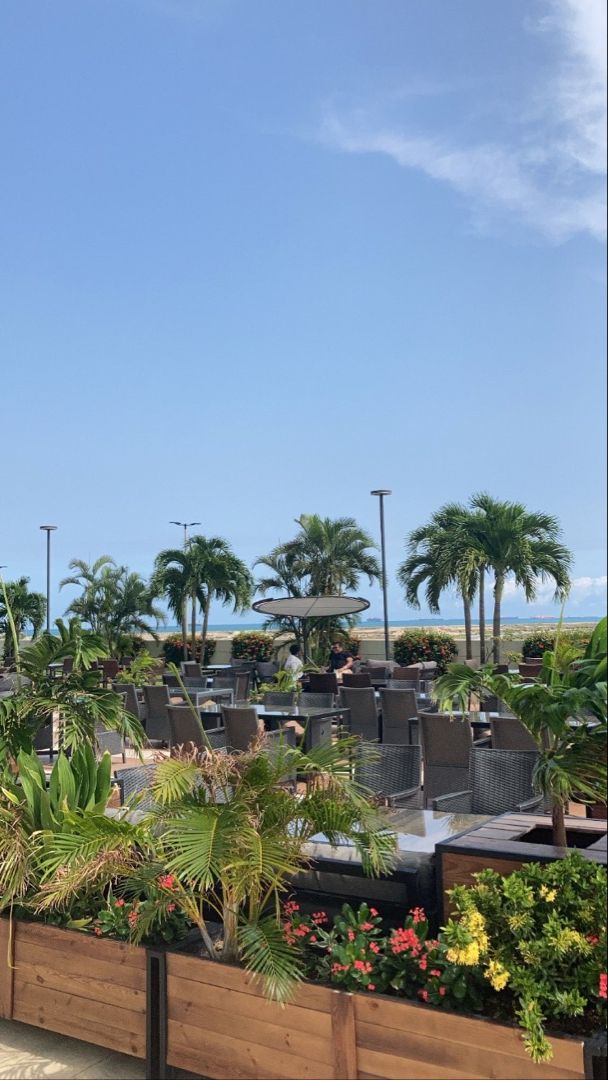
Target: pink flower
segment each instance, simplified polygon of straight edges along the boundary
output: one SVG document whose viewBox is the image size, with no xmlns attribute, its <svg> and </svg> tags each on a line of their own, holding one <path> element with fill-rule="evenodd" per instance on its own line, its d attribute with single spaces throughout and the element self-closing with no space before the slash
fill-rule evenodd
<svg viewBox="0 0 608 1080">
<path fill-rule="evenodd" d="M 446 987 L 442 985 L 438 988 L 439 995 L 442 997 L 445 996 L 446 992 Z"/>
<path fill-rule="evenodd" d="M 428 990 L 424 989 L 419 991 L 419 995 L 421 999 L 425 1002 L 428 1002 L 429 998 L 429 995 Z"/>
<path fill-rule="evenodd" d="M 125 902 L 123 898 L 120 898 L 115 901 L 115 907 L 120 908 L 124 906 Z"/>
<path fill-rule="evenodd" d="M 317 936 L 313 934 L 310 935 L 309 941 L 312 943 L 317 942 Z"/>
<path fill-rule="evenodd" d="M 376 917 L 378 916 L 378 912 L 377 909 L 373 908 L 370 908 L 370 914 L 372 917 Z"/>
<path fill-rule="evenodd" d="M 347 934 L 348 940 L 351 942 L 355 940 L 355 935 L 354 931 L 350 930 L 349 930 Z"/>
<path fill-rule="evenodd" d="M 170 890 L 175 888 L 176 884 L 176 878 L 171 874 L 165 874 L 159 876 L 158 881 L 159 887 Z"/>
<path fill-rule="evenodd" d="M 586 939 L 590 944 L 595 946 L 599 944 L 599 938 L 597 935 L 593 934 L 588 934 L 590 935 L 587 935 Z"/>
<path fill-rule="evenodd" d="M 369 947 L 372 952 L 376 954 L 380 953 L 380 946 L 375 942 L 373 941 L 369 943 Z"/>
<path fill-rule="evenodd" d="M 432 969 L 429 974 L 433 977 L 441 977 L 441 971 L 437 969 Z"/>
<path fill-rule="evenodd" d="M 364 922 L 360 924 L 359 929 L 364 932 L 366 932 L 370 931 L 374 929 L 374 927 L 373 923 L 368 922 Z"/>
<path fill-rule="evenodd" d="M 599 978 L 599 984 L 598 993 L 601 998 L 607 999 L 608 995 L 608 973 L 600 973 Z"/>
<path fill-rule="evenodd" d="M 426 921 L 426 915 L 424 909 L 420 907 L 415 907 L 411 912 L 412 917 L 414 924 L 424 921 Z"/>
<path fill-rule="evenodd" d="M 99 937 L 102 936 L 102 931 L 100 927 L 95 927 L 94 930 L 94 934 Z"/>
<path fill-rule="evenodd" d="M 376 989 L 376 988 L 375 984 L 371 984 L 371 983 L 367 985 L 367 989 L 370 991 L 375 991 Z"/>
<path fill-rule="evenodd" d="M 171 912 L 175 911 L 176 907 L 175 903 L 170 903 L 167 905 L 167 909 L 166 909 L 168 913 L 173 913 Z"/>
<path fill-rule="evenodd" d="M 421 971 L 425 971 L 427 967 L 427 958 L 423 956 L 419 962 L 419 968 Z"/>
<path fill-rule="evenodd" d="M 136 910 L 132 910 L 128 916 L 128 921 L 129 925 L 133 928 L 137 924 L 138 918 L 138 913 Z"/>
</svg>

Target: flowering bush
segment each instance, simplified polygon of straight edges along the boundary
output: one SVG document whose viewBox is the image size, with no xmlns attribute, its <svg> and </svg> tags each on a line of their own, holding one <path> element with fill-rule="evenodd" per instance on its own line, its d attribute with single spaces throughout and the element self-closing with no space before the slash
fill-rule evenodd
<svg viewBox="0 0 608 1080">
<path fill-rule="evenodd" d="M 189 924 L 183 912 L 177 905 L 172 895 L 175 887 L 175 879 L 172 875 L 166 874 L 159 877 L 149 889 L 149 895 L 132 900 L 122 896 L 115 896 L 110 888 L 104 907 L 100 909 L 89 925 L 83 927 L 99 937 L 108 936 L 122 940 L 132 940 L 136 937 L 148 944 L 163 942 L 170 943 L 185 938 L 189 929 Z"/>
<path fill-rule="evenodd" d="M 264 662 L 271 660 L 274 652 L 274 639 L 271 634 L 261 631 L 249 631 L 236 634 L 232 639 L 232 658 L 237 659 Z"/>
<path fill-rule="evenodd" d="M 179 665 L 184 658 L 184 650 L 183 638 L 179 635 L 171 635 L 164 639 L 163 644 L 163 655 L 166 664 L 173 663 Z M 204 664 L 209 664 L 213 657 L 216 647 L 216 640 L 208 637 L 205 644 Z M 200 661 L 201 642 L 197 638 L 195 660 Z M 187 650 L 188 660 L 193 660 L 192 653 L 191 644 L 188 640 L 187 645 Z"/>
<path fill-rule="evenodd" d="M 393 649 L 394 658 L 398 664 L 404 666 L 422 661 L 436 661 L 438 665 L 438 672 L 442 673 L 446 671 L 448 665 L 457 654 L 458 650 L 454 639 L 450 634 L 424 629 L 408 629 L 399 634 L 394 640 Z"/>
<path fill-rule="evenodd" d="M 566 1031 L 587 1030 L 602 1025 L 606 992 L 606 869 L 573 852 L 564 859 L 545 864 L 528 864 L 504 878 L 489 868 L 476 875 L 476 884 L 471 887 L 457 886 L 450 894 L 456 912 L 442 932 L 442 941 L 447 947 L 446 959 L 481 973 L 497 999 L 492 1005 L 505 1015 L 515 1015 L 525 1032 L 525 1043 L 534 1061 L 549 1061 L 553 1053 L 543 1027 L 546 1020 Z"/>
<path fill-rule="evenodd" d="M 445 948 L 440 941 L 428 938 L 428 922 L 423 908 L 414 908 L 408 915 L 402 927 L 385 931 L 376 909 L 362 903 L 357 912 L 345 904 L 329 929 L 325 927 L 329 920 L 324 911 L 303 916 L 294 900 L 285 905 L 284 931 L 288 944 L 298 947 L 303 954 L 307 974 L 348 991 L 385 992 L 418 999 L 426 1003 L 441 1005 L 447 1004 L 456 1009 L 479 1007 L 481 978 L 473 978 L 458 965 L 447 961 Z"/>
<path fill-rule="evenodd" d="M 516 1019 L 524 1030 L 524 1043 L 534 1062 L 551 1060 L 552 1050 L 543 1028 L 547 1017 L 558 1030 L 582 1035 L 604 1026 L 608 985 L 606 969 L 606 869 L 573 852 L 565 859 L 545 864 L 528 864 L 504 878 L 490 869 L 478 873 L 473 887 L 457 886 L 450 894 L 456 911 L 436 940 L 428 938 L 428 923 L 423 908 L 414 908 L 401 927 L 385 931 L 377 911 L 363 903 L 356 913 L 346 904 L 330 926 L 326 913 L 303 914 L 294 900 L 284 906 L 283 933 L 288 944 L 299 950 L 307 976 L 352 991 L 393 993 L 434 1005 L 476 1012 L 507 1020 Z"/>
</svg>

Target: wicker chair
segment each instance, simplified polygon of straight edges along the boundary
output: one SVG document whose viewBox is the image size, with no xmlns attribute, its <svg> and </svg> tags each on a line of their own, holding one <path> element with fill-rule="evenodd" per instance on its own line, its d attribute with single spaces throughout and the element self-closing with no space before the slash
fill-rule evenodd
<svg viewBox="0 0 608 1080">
<path fill-rule="evenodd" d="M 47 722 L 37 730 L 33 738 L 33 750 L 37 753 L 47 753 L 51 761 L 55 753 L 53 723 L 53 716 L 51 712 L 47 718 Z"/>
<path fill-rule="evenodd" d="M 259 736 L 260 732 L 259 720 L 255 709 L 251 706 L 222 706 L 221 710 L 223 722 L 226 732 L 226 740 L 229 750 L 244 751 L 249 749 L 251 742 Z"/>
<path fill-rule="evenodd" d="M 358 782 L 371 790 L 389 806 L 420 806 L 421 798 L 420 788 L 421 774 L 420 746 L 386 745 L 372 745 L 362 742 L 355 752 L 355 777 Z"/>
<path fill-rule="evenodd" d="M 290 692 L 276 691 L 270 691 L 263 694 L 263 702 L 264 706 L 281 706 L 288 707 L 296 705 L 296 695 L 295 691 Z"/>
<path fill-rule="evenodd" d="M 193 661 L 181 661 L 180 666 L 181 672 L 183 677 L 194 677 L 200 682 L 202 678 L 201 664 Z"/>
<path fill-rule="evenodd" d="M 526 813 L 541 809 L 542 796 L 535 794 L 532 785 L 532 777 L 538 758 L 538 752 L 473 748 L 470 753 L 470 784 L 466 790 L 450 792 L 433 799 L 432 806 L 433 810 L 466 813 L 495 815 L 513 811 Z"/>
<path fill-rule="evenodd" d="M 190 707 L 186 706 L 169 706 L 167 710 L 170 734 L 170 747 L 172 752 L 178 746 L 192 744 L 198 749 L 207 749 L 209 740 L 214 745 L 213 737 L 221 735 L 220 746 L 225 745 L 226 735 L 223 727 L 208 728 L 203 735 L 203 724 Z"/>
<path fill-rule="evenodd" d="M 267 683 L 272 683 L 279 668 L 278 662 L 257 662 L 256 667 L 256 673 L 258 684 Z"/>
<path fill-rule="evenodd" d="M 145 728 L 148 741 L 164 744 L 169 744 L 170 735 L 167 714 L 167 708 L 170 704 L 169 688 L 165 685 L 142 686 L 146 711 L 146 719 Z"/>
<path fill-rule="evenodd" d="M 122 683 L 112 682 L 112 689 L 117 693 L 124 693 L 124 709 L 143 723 L 145 719 L 145 710 L 143 704 L 140 702 L 135 684 L 131 683 Z"/>
<path fill-rule="evenodd" d="M 387 689 L 413 690 L 416 692 L 419 690 L 420 682 L 419 680 L 409 679 L 396 679 L 392 678 L 387 680 Z"/>
<path fill-rule="evenodd" d="M 424 805 L 428 807 L 437 796 L 469 786 L 469 762 L 473 742 L 471 726 L 467 720 L 453 718 L 448 714 L 421 712 L 418 716 L 424 766 Z"/>
<path fill-rule="evenodd" d="M 491 744 L 493 749 L 527 751 L 537 751 L 537 746 L 531 735 L 519 719 L 515 717 L 501 716 L 491 719 Z"/>
<path fill-rule="evenodd" d="M 155 803 L 150 788 L 158 766 L 153 763 L 115 770 L 115 777 L 119 787 L 121 798 L 123 804 L 136 795 L 142 794 L 142 798 L 138 801 L 137 810 L 142 813 L 154 809 Z"/>
<path fill-rule="evenodd" d="M 368 688 L 372 686 L 370 674 L 366 672 L 346 672 L 342 678 L 342 685 L 345 687 L 364 688 Z"/>
<path fill-rule="evenodd" d="M 421 668 L 417 665 L 407 665 L 405 666 L 399 666 L 395 667 L 392 673 L 392 678 L 400 680 L 412 680 L 419 684 L 421 673 Z"/>
<path fill-rule="evenodd" d="M 99 660 L 99 666 L 102 673 L 102 682 L 105 688 L 113 679 L 115 679 L 119 672 L 119 661 L 111 658 L 109 658 Z"/>
<path fill-rule="evenodd" d="M 315 672 L 310 672 L 308 678 L 308 689 L 314 693 L 329 693 L 336 695 L 338 691 L 338 685 L 337 678 L 334 672 L 321 673 Z"/>
<path fill-rule="evenodd" d="M 97 754 L 100 756 L 107 751 L 113 756 L 120 755 L 124 764 L 126 760 L 126 752 L 124 739 L 119 732 L 111 731 L 101 727 L 95 727 L 95 739 Z"/>
<path fill-rule="evenodd" d="M 350 710 L 350 718 L 349 727 L 351 735 L 356 735 L 369 741 L 378 740 L 379 736 L 379 721 L 375 695 L 375 691 L 371 688 L 349 688 L 343 686 L 340 691 L 339 700 L 341 706 Z"/>
<path fill-rule="evenodd" d="M 380 690 L 380 695 L 382 718 L 382 744 L 389 744 L 410 745 L 412 741 L 411 736 L 410 719 L 417 717 L 418 713 L 416 693 L 414 689 L 389 688 Z"/>
<path fill-rule="evenodd" d="M 332 708 L 334 703 L 334 695 L 330 693 L 313 693 L 305 691 L 299 695 L 298 704 L 302 707 Z"/>
<path fill-rule="evenodd" d="M 164 672 L 162 675 L 162 681 L 163 685 L 173 688 L 179 687 L 180 683 L 178 677 L 172 673 Z"/>
</svg>

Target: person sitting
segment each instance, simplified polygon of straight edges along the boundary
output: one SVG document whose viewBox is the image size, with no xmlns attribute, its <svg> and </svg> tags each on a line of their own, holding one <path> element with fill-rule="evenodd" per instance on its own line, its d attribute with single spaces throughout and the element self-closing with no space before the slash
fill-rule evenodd
<svg viewBox="0 0 608 1080">
<path fill-rule="evenodd" d="M 288 671 L 295 678 L 300 678 L 303 670 L 303 663 L 300 657 L 300 652 L 301 652 L 299 644 L 295 643 L 289 647 L 289 654 L 283 665 L 283 670 Z"/>
<path fill-rule="evenodd" d="M 352 669 L 354 662 L 354 658 L 353 654 L 347 651 L 342 642 L 334 642 L 331 647 L 327 671 L 334 672 L 339 676 L 341 676 Z"/>
</svg>

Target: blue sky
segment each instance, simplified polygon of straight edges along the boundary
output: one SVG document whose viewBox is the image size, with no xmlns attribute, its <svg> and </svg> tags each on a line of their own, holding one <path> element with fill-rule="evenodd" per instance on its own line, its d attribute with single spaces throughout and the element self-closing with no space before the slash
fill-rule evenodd
<svg viewBox="0 0 608 1080">
<path fill-rule="evenodd" d="M 92 560 L 104 552 L 146 574 L 157 551 L 180 540 L 169 519 L 201 520 L 205 533 L 225 535 L 247 563 L 292 534 L 298 514 L 351 515 L 377 535 L 377 505 L 369 489 L 386 485 L 389 569 L 402 559 L 404 536 L 442 503 L 483 489 L 559 515 L 576 562 L 569 614 L 601 612 L 605 608 L 604 389 L 605 14 L 603 0 L 459 0 L 306 0 L 52 0 L 3 0 L 0 66 L 3 152 L 0 249 L 3 466 L 0 559 L 9 578 L 23 573 L 44 589 L 44 542 L 38 524 L 55 522 L 53 571 L 59 579 L 73 555 Z M 392 618 L 411 618 L 393 578 L 389 594 Z M 373 615 L 380 614 L 379 593 L 362 585 Z M 505 614 L 524 614 L 521 597 L 509 595 Z M 541 590 L 536 613 L 553 611 L 548 593 Z M 446 596 L 445 617 L 460 613 L 457 600 Z M 54 615 L 68 602 L 65 594 L 53 597 Z"/>
</svg>

